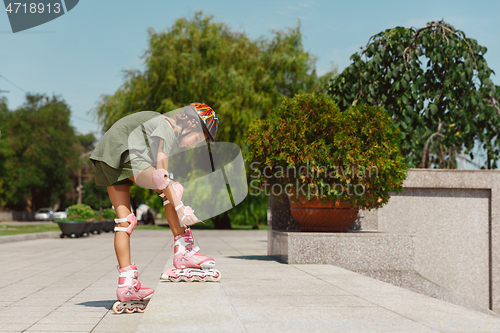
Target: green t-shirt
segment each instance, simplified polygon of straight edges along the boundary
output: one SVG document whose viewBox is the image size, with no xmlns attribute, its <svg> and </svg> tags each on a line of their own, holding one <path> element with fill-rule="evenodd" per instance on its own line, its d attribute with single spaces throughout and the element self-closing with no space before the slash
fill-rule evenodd
<svg viewBox="0 0 500 333">
<path fill-rule="evenodd" d="M 151 111 L 142 111 L 127 116 L 117 121 L 103 136 L 94 150 L 90 157 L 90 161 L 101 161 L 113 168 L 118 169 L 123 161 L 123 154 L 128 153 L 132 156 L 137 157 L 155 167 L 160 139 L 163 139 L 162 151 L 169 157 L 178 145 L 178 135 L 176 136 L 174 131 L 169 125 L 166 118 L 157 112 Z M 178 129 L 176 125 L 171 122 L 171 125 Z"/>
</svg>

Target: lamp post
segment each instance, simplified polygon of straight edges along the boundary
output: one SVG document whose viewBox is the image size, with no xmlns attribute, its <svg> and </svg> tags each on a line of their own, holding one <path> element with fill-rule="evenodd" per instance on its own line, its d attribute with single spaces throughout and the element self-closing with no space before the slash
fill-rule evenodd
<svg viewBox="0 0 500 333">
<path fill-rule="evenodd" d="M 82 175 L 81 170 L 82 168 L 80 167 L 78 171 L 78 185 L 76 189 L 78 193 L 77 205 L 78 204 L 82 204 L 82 195 L 84 191 L 83 192 L 82 179 Z M 92 154 L 93 151 L 91 151 L 80 155 L 80 159 L 91 154 Z"/>
</svg>

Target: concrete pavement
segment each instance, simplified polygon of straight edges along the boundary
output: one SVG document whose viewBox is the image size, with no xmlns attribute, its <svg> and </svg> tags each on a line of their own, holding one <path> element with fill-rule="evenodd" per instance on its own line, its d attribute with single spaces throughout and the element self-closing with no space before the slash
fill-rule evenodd
<svg viewBox="0 0 500 333">
<path fill-rule="evenodd" d="M 170 230 L 136 230 L 132 236 L 132 258 L 139 268 L 141 283 L 157 290 L 144 314 L 127 314 L 115 315 L 110 308 L 114 302 L 117 279 L 116 262 L 113 249 L 113 234 L 104 234 L 76 239 L 42 239 L 0 244 L 0 262 L 2 269 L 0 276 L 0 332 L 213 332 L 328 332 L 500 332 L 500 316 L 489 315 L 438 300 L 331 265 L 287 265 L 267 257 L 267 231 L 193 230 L 195 240 L 205 254 L 215 258 L 222 275 L 221 283 L 204 282 L 181 283 L 161 282 L 157 279 L 163 270 L 171 267 L 172 251 Z"/>
</svg>

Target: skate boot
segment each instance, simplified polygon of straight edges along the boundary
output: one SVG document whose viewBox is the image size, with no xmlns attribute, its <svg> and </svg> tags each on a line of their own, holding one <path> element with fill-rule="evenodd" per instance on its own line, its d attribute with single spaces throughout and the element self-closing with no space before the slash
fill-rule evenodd
<svg viewBox="0 0 500 333">
<path fill-rule="evenodd" d="M 122 268 L 117 267 L 120 272 L 117 291 L 117 297 L 118 301 L 114 303 L 112 308 L 115 314 L 120 314 L 124 311 L 128 313 L 133 313 L 136 309 L 138 313 L 143 313 L 151 297 L 153 296 L 154 290 L 141 285 L 141 284 L 138 280 L 138 272 L 134 263 L 132 265 Z"/>
<path fill-rule="evenodd" d="M 205 282 L 208 278 L 214 282 L 218 282 L 221 277 L 221 272 L 212 268 L 216 265 L 214 259 L 199 253 L 199 247 L 194 248 L 194 240 L 190 229 L 187 229 L 186 233 L 179 235 L 174 238 L 174 267 L 165 271 L 161 276 L 161 280 L 169 280 L 173 282 L 178 282 L 182 279 L 188 282 L 196 281 Z"/>
</svg>

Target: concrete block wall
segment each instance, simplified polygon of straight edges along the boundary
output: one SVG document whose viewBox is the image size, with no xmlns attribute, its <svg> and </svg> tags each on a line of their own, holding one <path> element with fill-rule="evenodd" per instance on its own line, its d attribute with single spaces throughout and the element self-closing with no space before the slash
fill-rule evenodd
<svg viewBox="0 0 500 333">
<path fill-rule="evenodd" d="M 437 284 L 445 287 L 458 295 L 479 305 L 500 313 L 500 171 L 492 170 L 446 170 L 410 169 L 404 185 L 404 192 L 392 195 L 389 203 L 381 209 L 371 211 L 367 220 L 376 221 L 376 230 L 415 236 L 415 270 L 424 277 Z"/>
<path fill-rule="evenodd" d="M 490 280 L 489 207 L 491 190 L 481 189 L 424 188 L 406 188 L 404 193 L 392 196 L 389 204 L 383 208 L 378 210 L 378 231 L 389 231 L 401 234 L 415 236 L 415 260 L 414 269 L 424 277 L 439 285 L 444 286 L 464 298 L 486 308 L 490 308 Z"/>
<path fill-rule="evenodd" d="M 8 222 L 13 221 L 13 216 L 12 212 L 4 212 L 0 211 L 0 222 Z"/>
<path fill-rule="evenodd" d="M 388 204 L 381 209 L 368 211 L 360 211 L 357 222 L 363 232 L 371 231 L 400 235 L 406 237 L 411 236 L 413 253 L 407 253 L 413 257 L 413 270 L 427 280 L 481 307 L 500 313 L 500 171 L 492 170 L 450 170 L 410 169 L 404 185 L 404 193 L 393 194 Z M 300 237 L 308 237 L 297 234 L 297 227 L 286 212 L 281 214 L 286 208 L 286 203 L 270 203 L 270 212 L 272 229 L 269 233 L 268 253 L 272 254 L 271 250 L 287 248 L 285 255 L 292 255 L 293 246 L 299 242 Z M 366 247 L 370 243 L 367 239 L 360 243 Z M 369 234 L 362 233 L 357 236 L 366 238 Z M 387 235 L 380 234 L 380 239 L 386 239 Z M 341 265 L 345 264 L 339 261 L 330 263 Z M 286 231 L 291 237 L 285 235 L 280 231 Z M 386 251 L 379 256 L 387 256 Z M 354 242 L 359 238 L 350 238 Z M 276 215 L 273 210 L 281 213 Z M 350 241 L 344 236 L 344 241 Z M 322 237 L 328 237 L 325 233 Z"/>
</svg>

